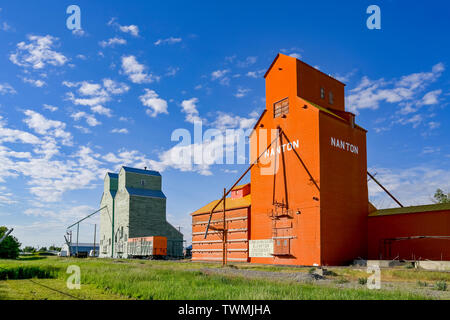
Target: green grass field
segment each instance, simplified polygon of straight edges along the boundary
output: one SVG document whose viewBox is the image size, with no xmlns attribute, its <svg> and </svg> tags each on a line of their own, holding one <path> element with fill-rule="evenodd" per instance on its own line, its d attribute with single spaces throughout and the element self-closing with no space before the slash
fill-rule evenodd
<svg viewBox="0 0 450 320">
<path fill-rule="evenodd" d="M 433 281 L 450 281 L 450 273 L 420 271 L 403 268 L 383 270 L 382 278 L 390 282 L 380 290 L 370 290 L 362 285 L 358 285 L 358 279 L 369 276 L 364 271 L 351 268 L 333 268 L 333 273 L 329 281 L 317 282 L 304 282 L 268 277 L 263 279 L 245 277 L 240 274 L 220 274 L 208 271 L 220 271 L 221 266 L 217 264 L 170 261 L 120 260 L 102 259 L 83 259 L 48 257 L 33 257 L 14 260 L 0 260 L 0 299 L 147 299 L 151 300 L 170 299 L 185 299 L 189 300 L 204 299 L 367 299 L 449 299 L 447 292 L 440 292 L 432 288 Z M 228 269 L 243 271 L 249 274 L 260 271 L 292 274 L 309 272 L 309 268 L 299 268 L 240 264 Z M 69 265 L 78 265 L 81 271 L 81 290 L 68 290 L 65 282 L 69 276 L 66 272 Z M 430 283 L 430 287 L 416 285 L 417 281 Z"/>
</svg>

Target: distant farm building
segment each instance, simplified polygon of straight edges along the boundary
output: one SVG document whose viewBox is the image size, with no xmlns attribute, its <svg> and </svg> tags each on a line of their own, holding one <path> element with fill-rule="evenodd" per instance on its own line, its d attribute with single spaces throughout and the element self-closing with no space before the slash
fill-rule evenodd
<svg viewBox="0 0 450 320">
<path fill-rule="evenodd" d="M 104 190 L 100 207 L 105 209 L 100 212 L 100 257 L 129 258 L 129 239 L 133 238 L 158 236 L 167 238 L 167 257 L 183 257 L 183 234 L 166 221 L 166 197 L 162 191 L 162 178 L 160 173 L 156 171 L 139 169 L 127 167 L 121 167 L 119 174 L 107 173 L 104 180 Z"/>
</svg>

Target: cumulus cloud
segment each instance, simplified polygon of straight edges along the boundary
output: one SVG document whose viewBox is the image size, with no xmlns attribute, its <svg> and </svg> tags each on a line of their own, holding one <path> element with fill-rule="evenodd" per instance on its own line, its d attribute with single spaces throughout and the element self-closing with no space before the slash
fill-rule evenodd
<svg viewBox="0 0 450 320">
<path fill-rule="evenodd" d="M 10 94 L 14 94 L 18 93 L 16 91 L 10 84 L 6 83 L 0 83 L 0 93 L 1 95 Z"/>
<path fill-rule="evenodd" d="M 124 45 L 128 42 L 125 39 L 116 37 L 114 37 L 107 40 L 104 40 L 100 42 L 99 41 L 99 45 L 104 48 L 107 47 L 113 47 L 117 45 Z"/>
<path fill-rule="evenodd" d="M 369 168 L 370 173 L 377 173 L 376 179 L 382 183 L 403 205 L 422 205 L 432 203 L 432 197 L 437 188 L 448 188 L 450 179 L 450 171 L 444 169 L 426 165 L 407 168 Z M 393 207 L 398 206 L 371 180 L 368 185 L 370 198 L 371 202 L 379 208 Z"/>
<path fill-rule="evenodd" d="M 212 72 L 211 74 L 211 78 L 212 80 L 216 80 L 222 78 L 231 71 L 229 69 L 225 69 L 223 70 L 217 70 Z"/>
<path fill-rule="evenodd" d="M 247 74 L 246 75 L 251 78 L 260 78 L 265 74 L 265 70 L 258 70 L 256 71 L 251 71 L 247 72 Z"/>
<path fill-rule="evenodd" d="M 155 42 L 154 43 L 155 46 L 157 46 L 165 44 L 169 44 L 169 45 L 181 42 L 182 40 L 182 38 L 170 37 L 169 38 L 163 39 L 159 39 Z"/>
<path fill-rule="evenodd" d="M 130 55 L 128 56 L 123 56 L 121 61 L 122 63 L 122 72 L 129 77 L 130 80 L 134 83 L 139 83 L 137 84 L 146 83 L 151 83 L 155 81 L 159 81 L 159 77 L 145 72 L 145 66 L 137 61 L 135 56 Z"/>
<path fill-rule="evenodd" d="M 101 83 L 96 83 L 85 81 L 77 82 L 63 81 L 63 85 L 69 88 L 77 88 L 76 95 L 72 92 L 68 92 L 66 95 L 68 100 L 77 105 L 89 106 L 92 112 L 110 117 L 112 116 L 112 110 L 103 105 L 112 100 L 112 96 L 124 94 L 129 91 L 129 86 L 123 83 L 115 81 L 106 77 Z"/>
<path fill-rule="evenodd" d="M 136 25 L 120 25 L 116 20 L 118 19 L 112 17 L 108 23 L 109 26 L 111 26 L 115 27 L 122 32 L 131 34 L 132 36 L 137 37 L 139 36 L 139 27 Z"/>
<path fill-rule="evenodd" d="M 222 112 L 218 112 L 216 119 L 212 122 L 212 126 L 220 130 L 231 129 L 248 129 L 253 127 L 257 120 L 254 114 L 248 118 L 239 116 L 229 113 Z"/>
<path fill-rule="evenodd" d="M 250 93 L 250 89 L 242 88 L 238 88 L 237 92 L 233 95 L 237 98 L 241 98 L 246 96 L 249 91 Z"/>
<path fill-rule="evenodd" d="M 186 115 L 186 121 L 191 123 L 198 122 L 202 121 L 203 120 L 199 117 L 199 113 L 197 109 L 198 98 L 195 98 L 195 97 L 188 100 L 183 100 L 181 104 L 182 110 Z"/>
<path fill-rule="evenodd" d="M 111 133 L 127 134 L 129 133 L 127 129 L 125 128 L 116 128 L 112 130 L 111 129 Z"/>
<path fill-rule="evenodd" d="M 44 36 L 30 35 L 26 38 L 30 41 L 28 43 L 24 41 L 18 43 L 16 47 L 16 51 L 9 56 L 10 61 L 17 65 L 25 68 L 40 69 L 44 68 L 47 64 L 55 66 L 62 66 L 69 60 L 63 54 L 52 49 L 56 46 L 58 38 L 48 35 Z"/>
<path fill-rule="evenodd" d="M 47 84 L 46 83 L 45 81 L 38 79 L 33 79 L 25 77 L 23 77 L 22 80 L 26 83 L 28 83 L 32 85 L 33 86 L 38 87 L 42 87 Z"/>
<path fill-rule="evenodd" d="M 28 109 L 23 113 L 27 116 L 23 121 L 26 123 L 28 127 L 37 133 L 41 135 L 52 136 L 52 137 L 61 139 L 62 143 L 69 146 L 72 145 L 72 136 L 70 132 L 65 131 L 66 124 L 60 121 L 55 120 L 51 120 L 46 118 L 38 112 Z"/>
<path fill-rule="evenodd" d="M 52 112 L 54 112 L 58 110 L 58 107 L 46 104 L 43 104 L 43 108 Z"/>
<path fill-rule="evenodd" d="M 85 119 L 87 124 L 92 127 L 97 126 L 101 124 L 101 122 L 96 119 L 95 116 L 82 111 L 81 111 L 71 114 L 71 117 L 76 121 L 78 121 L 82 119 L 83 118 Z"/>
<path fill-rule="evenodd" d="M 248 67 L 256 63 L 257 61 L 257 57 L 255 56 L 249 56 L 243 61 L 239 61 L 237 64 L 237 66 L 243 68 Z"/>
<path fill-rule="evenodd" d="M 156 117 L 160 113 L 164 114 L 168 114 L 168 110 L 167 112 L 168 106 L 167 101 L 161 98 L 159 98 L 158 94 L 153 90 L 148 89 L 144 89 L 145 93 L 139 97 L 140 100 L 143 105 L 149 108 L 146 111 L 147 114 L 152 117 Z"/>
<path fill-rule="evenodd" d="M 434 66 L 430 72 L 415 73 L 404 76 L 397 80 L 396 79 L 388 81 L 384 79 L 372 80 L 364 76 L 357 87 L 350 90 L 350 95 L 347 96 L 346 103 L 350 111 L 357 112 L 362 109 L 378 109 L 381 102 L 396 103 L 404 107 L 401 113 L 408 113 L 416 111 L 417 104 L 413 105 L 417 98 L 417 94 L 423 91 L 428 85 L 437 80 L 445 69 L 443 63 L 439 63 Z M 431 104 L 439 91 L 435 91 L 427 97 L 427 102 Z"/>
</svg>

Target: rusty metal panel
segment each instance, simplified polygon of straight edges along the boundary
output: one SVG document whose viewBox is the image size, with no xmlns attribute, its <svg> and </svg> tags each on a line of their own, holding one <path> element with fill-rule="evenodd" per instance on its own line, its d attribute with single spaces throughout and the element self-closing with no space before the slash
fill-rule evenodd
<svg viewBox="0 0 450 320">
<path fill-rule="evenodd" d="M 290 255 L 290 239 L 274 239 L 274 255 Z"/>
</svg>

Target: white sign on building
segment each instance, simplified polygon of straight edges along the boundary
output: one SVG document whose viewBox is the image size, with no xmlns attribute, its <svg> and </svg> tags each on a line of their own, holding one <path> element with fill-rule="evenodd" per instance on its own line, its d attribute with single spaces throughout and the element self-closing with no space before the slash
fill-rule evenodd
<svg viewBox="0 0 450 320">
<path fill-rule="evenodd" d="M 271 239 L 266 239 L 262 240 L 250 240 L 249 243 L 249 257 L 272 257 L 273 255 L 273 240 Z"/>
</svg>

